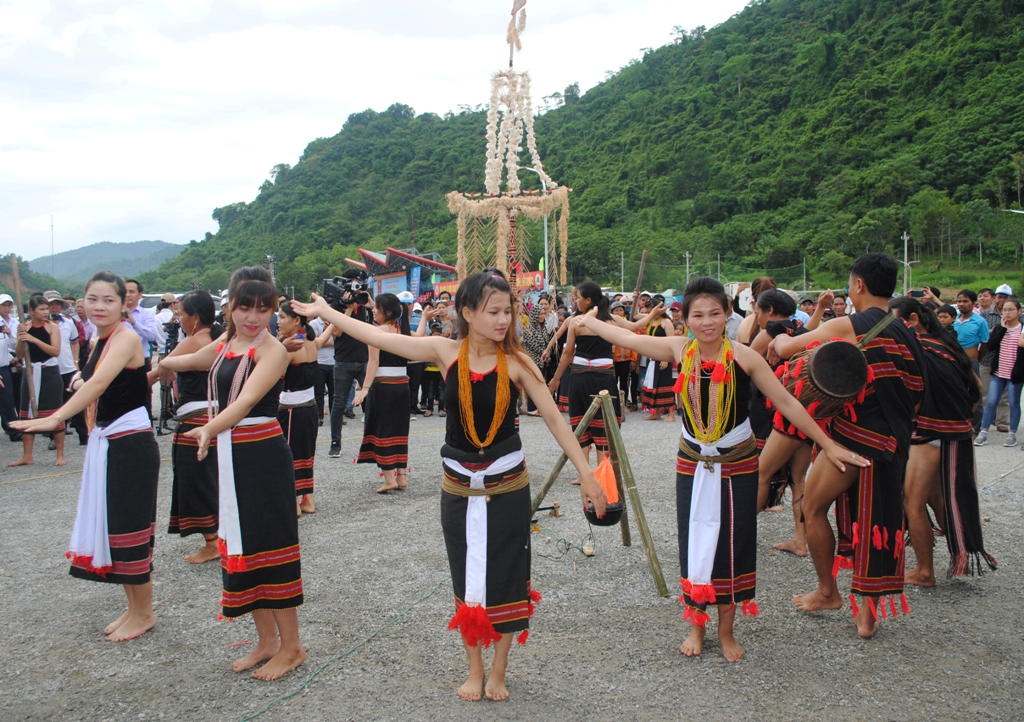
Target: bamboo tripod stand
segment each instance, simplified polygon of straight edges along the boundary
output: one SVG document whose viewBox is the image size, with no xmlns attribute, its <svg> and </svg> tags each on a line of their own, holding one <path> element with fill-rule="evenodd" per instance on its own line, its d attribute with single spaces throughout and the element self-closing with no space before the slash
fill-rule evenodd
<svg viewBox="0 0 1024 722">
<path fill-rule="evenodd" d="M 615 414 L 612 399 L 607 390 L 603 390 L 598 394 L 574 431 L 577 441 L 582 436 L 599 410 L 603 411 L 603 417 L 606 421 L 605 429 L 608 441 L 610 461 L 613 469 L 620 498 L 624 501 L 628 498 L 636 518 L 636 523 L 644 548 L 651 574 L 660 597 L 668 597 L 668 590 L 647 522 L 618 424 L 614 422 Z M 537 511 L 567 461 L 563 450 L 531 503 L 533 514 Z M 624 511 L 620 523 L 623 546 L 631 546 L 631 536 L 628 520 L 628 507 Z"/>
</svg>

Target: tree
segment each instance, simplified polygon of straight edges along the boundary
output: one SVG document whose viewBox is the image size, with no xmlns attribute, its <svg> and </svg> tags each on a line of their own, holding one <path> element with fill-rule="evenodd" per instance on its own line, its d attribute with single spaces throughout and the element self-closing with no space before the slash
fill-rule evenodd
<svg viewBox="0 0 1024 722">
<path fill-rule="evenodd" d="M 291 169 L 291 165 L 286 163 L 275 164 L 269 173 L 272 180 L 276 183 L 279 177 L 283 178 L 286 173 Z"/>
<path fill-rule="evenodd" d="M 580 87 L 578 81 L 564 88 L 563 95 L 563 100 L 565 105 L 572 105 L 578 103 L 580 99 Z"/>
<path fill-rule="evenodd" d="M 743 82 L 744 78 L 749 77 L 751 70 L 751 55 L 735 55 L 727 60 L 725 64 L 720 68 L 719 74 L 722 79 L 735 79 L 737 86 L 737 97 L 741 97 L 743 86 Z"/>
<path fill-rule="evenodd" d="M 1022 204 L 1022 181 L 1024 181 L 1024 153 L 1018 152 L 1011 155 L 1011 163 L 1015 173 L 1018 199 L 1018 206 L 1024 208 L 1024 204 Z"/>
</svg>

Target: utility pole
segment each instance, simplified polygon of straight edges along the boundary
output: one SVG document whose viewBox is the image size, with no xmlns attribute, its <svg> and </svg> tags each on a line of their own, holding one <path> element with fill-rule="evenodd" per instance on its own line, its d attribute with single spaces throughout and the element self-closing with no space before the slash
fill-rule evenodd
<svg viewBox="0 0 1024 722">
<path fill-rule="evenodd" d="M 803 271 L 803 289 L 805 293 L 807 291 L 807 287 L 806 264 L 806 257 L 804 256 L 802 261 Z"/>
<path fill-rule="evenodd" d="M 909 235 L 905 230 L 902 237 L 904 244 L 904 269 L 903 290 L 903 294 L 906 295 L 909 290 L 909 282 L 908 245 Z"/>
<path fill-rule="evenodd" d="M 272 278 L 272 283 L 276 284 L 275 275 L 275 268 L 276 254 L 267 254 L 265 257 L 268 263 L 268 267 Z"/>
<path fill-rule="evenodd" d="M 720 253 L 718 253 L 717 256 L 717 272 L 718 270 L 717 277 L 718 281 L 721 282 L 721 262 Z"/>
<path fill-rule="evenodd" d="M 688 283 L 690 276 L 690 254 L 687 250 L 686 255 L 686 282 Z"/>
<path fill-rule="evenodd" d="M 54 252 L 54 225 L 53 214 L 51 214 L 51 277 L 55 277 Z"/>
<path fill-rule="evenodd" d="M 620 288 L 624 294 L 625 291 L 624 280 L 624 252 L 620 251 Z"/>
</svg>

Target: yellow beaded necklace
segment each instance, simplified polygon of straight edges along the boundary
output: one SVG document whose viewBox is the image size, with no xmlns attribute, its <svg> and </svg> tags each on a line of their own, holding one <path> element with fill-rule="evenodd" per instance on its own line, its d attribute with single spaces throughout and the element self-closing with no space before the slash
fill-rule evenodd
<svg viewBox="0 0 1024 722">
<path fill-rule="evenodd" d="M 697 340 L 692 340 L 683 355 L 680 377 L 680 394 L 682 406 L 694 432 L 694 437 L 702 444 L 711 445 L 725 435 L 728 422 L 735 405 L 734 356 L 729 339 L 724 337 L 717 361 L 707 363 L 710 371 L 708 421 L 705 426 L 701 412 L 701 378 L 705 365 L 701 360 Z"/>
<path fill-rule="evenodd" d="M 471 374 L 469 358 L 469 342 L 466 338 L 461 344 L 458 359 L 458 385 L 461 422 L 466 438 L 481 451 L 493 442 L 508 410 L 511 400 L 510 386 L 507 359 L 505 354 L 500 347 L 496 346 L 497 368 L 497 387 L 495 393 L 495 412 L 490 424 L 486 438 L 481 442 L 477 433 L 474 414 L 473 404 Z"/>
</svg>

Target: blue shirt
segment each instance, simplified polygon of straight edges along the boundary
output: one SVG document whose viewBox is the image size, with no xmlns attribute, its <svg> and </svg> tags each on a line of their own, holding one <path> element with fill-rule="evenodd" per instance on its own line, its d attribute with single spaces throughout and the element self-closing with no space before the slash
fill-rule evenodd
<svg viewBox="0 0 1024 722">
<path fill-rule="evenodd" d="M 978 313 L 973 313 L 969 318 L 963 319 L 959 315 L 953 324 L 953 329 L 962 348 L 967 349 L 977 348 L 980 344 L 988 341 L 990 337 L 988 323 Z"/>
<path fill-rule="evenodd" d="M 797 309 L 793 316 L 791 316 L 790 320 L 798 320 L 805 326 L 810 322 L 810 316 L 801 310 Z"/>
</svg>

